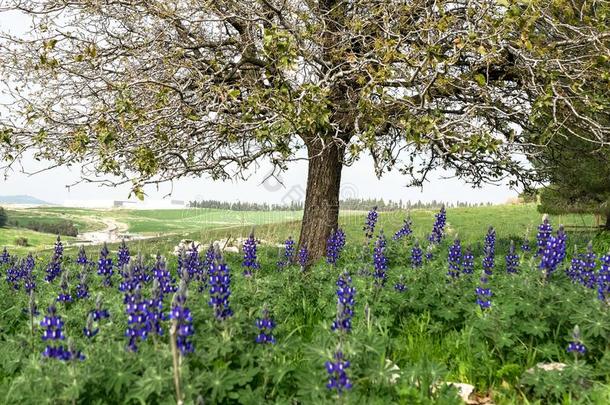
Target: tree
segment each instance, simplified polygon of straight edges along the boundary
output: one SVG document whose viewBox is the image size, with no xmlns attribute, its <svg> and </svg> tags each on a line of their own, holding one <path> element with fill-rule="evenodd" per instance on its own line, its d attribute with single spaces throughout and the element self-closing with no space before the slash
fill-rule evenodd
<svg viewBox="0 0 610 405">
<path fill-rule="evenodd" d="M 8 217 L 4 208 L 0 207 L 0 228 L 6 226 L 8 219 Z"/>
<path fill-rule="evenodd" d="M 472 0 L 408 1 L 332 0 L 182 0 L 178 2 L 5 0 L 4 11 L 27 14 L 35 23 L 27 36 L 1 35 L 0 56 L 7 97 L 12 100 L 0 126 L 0 143 L 9 171 L 26 152 L 53 165 L 82 165 L 82 180 L 108 184 L 131 183 L 134 194 L 143 198 L 143 186 L 188 176 L 210 175 L 214 180 L 247 175 L 256 160 L 269 159 L 277 175 L 291 160 L 307 158 L 309 166 L 300 244 L 309 248 L 312 260 L 323 255 L 328 234 L 337 227 L 341 171 L 366 151 L 372 155 L 377 176 L 395 167 L 409 177 L 411 185 L 422 185 L 434 168 L 441 167 L 476 185 L 509 179 L 512 185 L 526 183 L 537 176 L 515 153 L 528 153 L 534 142 L 514 129 L 537 126 L 536 111 L 550 104 L 558 111 L 548 126 L 590 127 L 593 138 L 603 143 L 609 132 L 587 113 L 606 103 L 574 83 L 594 75 L 601 82 L 597 96 L 608 80 L 608 6 L 605 2 L 565 1 Z M 553 131 L 544 131 L 544 137 L 553 137 Z"/>
<path fill-rule="evenodd" d="M 532 159 L 539 171 L 544 175 L 548 185 L 538 191 L 540 199 L 539 211 L 551 214 L 576 213 L 592 213 L 606 217 L 604 228 L 610 231 L 610 148 L 603 147 L 575 138 L 565 138 L 557 137 L 544 150 Z"/>
</svg>

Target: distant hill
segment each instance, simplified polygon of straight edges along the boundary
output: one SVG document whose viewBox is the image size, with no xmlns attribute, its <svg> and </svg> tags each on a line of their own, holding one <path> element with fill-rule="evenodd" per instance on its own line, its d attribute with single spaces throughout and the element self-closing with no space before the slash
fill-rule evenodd
<svg viewBox="0 0 610 405">
<path fill-rule="evenodd" d="M 38 205 L 53 205 L 50 203 L 28 195 L 12 195 L 10 196 L 0 196 L 0 204 L 17 204 Z"/>
</svg>

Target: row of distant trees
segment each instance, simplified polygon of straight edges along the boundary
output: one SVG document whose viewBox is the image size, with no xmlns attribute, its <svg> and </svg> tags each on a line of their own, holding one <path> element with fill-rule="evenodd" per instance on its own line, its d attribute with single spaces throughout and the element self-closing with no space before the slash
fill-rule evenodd
<svg viewBox="0 0 610 405">
<path fill-rule="evenodd" d="M 434 200 L 427 202 L 418 201 L 416 202 L 399 200 L 399 201 L 388 200 L 387 202 L 383 199 L 366 199 L 350 198 L 340 201 L 340 208 L 344 210 L 368 210 L 373 207 L 377 207 L 379 211 L 393 211 L 409 209 L 437 209 L 444 205 L 449 208 L 456 207 L 467 207 L 488 206 L 493 204 L 490 202 L 481 202 L 477 203 L 465 202 L 446 202 Z M 204 208 L 221 209 L 237 211 L 301 211 L 304 207 L 304 201 L 293 201 L 288 204 L 275 204 L 235 201 L 237 202 L 231 202 L 216 200 L 201 200 L 199 201 L 189 201 L 189 207 L 194 208 Z"/>
<path fill-rule="evenodd" d="M 8 217 L 4 208 L 0 207 L 0 227 L 2 227 L 6 226 L 8 218 Z"/>
</svg>

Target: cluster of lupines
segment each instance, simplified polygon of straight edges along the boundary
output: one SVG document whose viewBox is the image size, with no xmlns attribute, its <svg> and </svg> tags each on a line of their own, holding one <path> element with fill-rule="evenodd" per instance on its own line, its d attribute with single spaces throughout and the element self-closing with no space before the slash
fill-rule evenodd
<svg viewBox="0 0 610 405">
<path fill-rule="evenodd" d="M 299 251 L 298 256 L 298 260 L 301 271 L 305 271 L 307 265 L 309 260 L 309 255 L 308 250 L 304 245 Z"/>
<path fill-rule="evenodd" d="M 462 273 L 465 274 L 473 274 L 474 270 L 474 255 L 471 248 L 466 248 L 466 249 L 462 257 Z"/>
<path fill-rule="evenodd" d="M 22 274 L 24 283 L 24 288 L 26 293 L 30 294 L 31 292 L 36 290 L 36 283 L 34 273 L 35 261 L 31 253 L 29 253 L 25 260 L 23 264 Z"/>
<path fill-rule="evenodd" d="M 276 340 L 273 334 L 273 330 L 276 326 L 275 322 L 271 319 L 269 310 L 265 306 L 262 311 L 262 317 L 256 320 L 255 324 L 259 331 L 259 332 L 255 339 L 256 343 L 263 344 L 275 344 Z"/>
<path fill-rule="evenodd" d="M 252 276 L 254 270 L 257 270 L 260 266 L 257 260 L 257 243 L 254 236 L 254 233 L 252 232 L 244 243 L 243 247 L 244 257 L 242 265 L 244 268 L 243 272 L 244 276 L 248 277 Z"/>
<path fill-rule="evenodd" d="M 63 245 L 61 241 L 60 236 L 58 236 L 55 244 L 54 251 L 53 255 L 46 269 L 46 273 L 45 279 L 47 282 L 51 282 L 57 278 L 61 273 L 61 263 L 63 256 Z"/>
<path fill-rule="evenodd" d="M 97 274 L 103 277 L 103 282 L 105 286 L 111 286 L 112 282 L 111 278 L 114 273 L 113 266 L 112 258 L 110 256 L 110 252 L 105 242 L 100 251 L 98 262 L 98 267 Z"/>
<path fill-rule="evenodd" d="M 529 252 L 531 250 L 529 242 L 527 239 L 524 239 L 521 245 L 521 250 L 524 252 Z"/>
<path fill-rule="evenodd" d="M 489 250 L 485 251 L 485 255 L 482 262 L 482 266 L 486 275 L 492 275 L 495 265 L 495 257 L 493 253 L 488 249 Z"/>
<path fill-rule="evenodd" d="M 394 288 L 395 290 L 399 292 L 403 292 L 406 291 L 407 287 L 405 282 L 405 278 L 404 275 L 401 274 L 398 281 L 395 283 Z"/>
<path fill-rule="evenodd" d="M 346 372 L 346 371 L 350 366 L 350 362 L 344 359 L 343 351 L 337 350 L 334 355 L 333 361 L 328 361 L 325 363 L 326 369 L 329 375 L 327 386 L 328 389 L 336 391 L 340 395 L 352 388 L 352 384 Z"/>
<path fill-rule="evenodd" d="M 187 297 L 187 287 L 186 280 L 182 279 L 180 286 L 174 297 L 172 304 L 172 308 L 169 317 L 175 323 L 176 333 L 176 344 L 182 355 L 193 352 L 194 350 L 194 346 L 190 338 L 194 333 L 191 311 L 186 305 Z"/>
<path fill-rule="evenodd" d="M 387 278 L 386 272 L 388 267 L 388 260 L 385 254 L 385 250 L 386 242 L 383 233 L 380 233 L 376 241 L 374 249 L 373 258 L 374 271 L 373 275 L 374 279 L 374 283 L 376 287 L 382 287 L 385 285 Z"/>
<path fill-rule="evenodd" d="M 426 249 L 425 258 L 427 262 L 431 261 L 434 257 L 434 252 L 433 254 L 434 249 L 434 245 L 433 244 L 429 244 Z"/>
<path fill-rule="evenodd" d="M 60 293 L 56 299 L 57 302 L 62 302 L 64 303 L 73 302 L 73 299 L 71 293 L 70 295 L 69 286 L 69 274 L 67 271 L 62 274 L 62 277 L 60 285 L 61 292 Z"/>
<path fill-rule="evenodd" d="M 564 259 L 566 255 L 567 246 L 567 235 L 562 226 L 560 226 L 555 237 L 551 235 L 547 239 L 546 246 L 542 252 L 539 267 L 543 272 L 547 279 L 554 273 L 558 266 Z"/>
<path fill-rule="evenodd" d="M 339 277 L 336 283 L 337 287 L 336 293 L 337 297 L 337 316 L 330 327 L 333 331 L 337 330 L 341 332 L 347 332 L 351 331 L 352 325 L 352 319 L 354 311 L 355 299 L 354 299 L 356 291 L 352 284 L 352 280 L 348 272 L 344 272 Z"/>
<path fill-rule="evenodd" d="M 283 254 L 281 258 L 278 262 L 278 268 L 282 269 L 288 266 L 293 262 L 294 258 L 295 247 L 295 243 L 291 236 L 287 238 L 284 243 L 284 250 Z"/>
<path fill-rule="evenodd" d="M 461 270 L 462 250 L 460 241 L 457 237 L 451 247 L 450 247 L 448 255 L 448 267 L 449 267 L 447 275 L 452 278 L 458 278 L 460 274 Z"/>
<path fill-rule="evenodd" d="M 488 279 L 487 275 L 484 271 L 480 279 L 480 285 L 476 287 L 475 292 L 477 297 L 476 302 L 480 308 L 484 310 L 490 308 L 491 304 L 490 298 L 492 295 L 491 289 L 487 287 Z"/>
<path fill-rule="evenodd" d="M 537 249 L 536 256 L 542 255 L 547 246 L 548 239 L 551 237 L 553 229 L 550 223 L 547 215 L 545 214 L 543 217 L 543 222 L 539 225 L 537 234 L 536 238 L 537 244 Z"/>
<path fill-rule="evenodd" d="M 444 206 L 442 206 L 439 212 L 435 216 L 435 220 L 432 231 L 428 238 L 431 244 L 439 244 L 444 236 L 444 228 L 446 224 L 446 211 Z"/>
<path fill-rule="evenodd" d="M 122 267 L 128 264 L 130 260 L 130 252 L 126 244 L 124 239 L 123 239 L 118 249 L 117 256 L 117 265 L 119 269 L 120 269 L 124 268 Z"/>
<path fill-rule="evenodd" d="M 514 241 L 511 240 L 508 254 L 505 256 L 506 272 L 511 274 L 518 273 L 519 269 L 519 256 L 516 252 Z"/>
<path fill-rule="evenodd" d="M 610 305 L 610 254 L 605 254 L 600 259 L 601 265 L 596 278 L 597 283 L 598 297 L 601 301 L 605 303 Z"/>
<path fill-rule="evenodd" d="M 55 306 L 52 305 L 48 307 L 47 314 L 40 323 L 40 325 L 43 329 L 42 341 L 48 342 L 42 355 L 47 358 L 53 358 L 65 361 L 76 360 L 84 360 L 85 356 L 74 348 L 72 344 L 69 344 L 67 349 L 62 345 L 57 345 L 55 342 L 66 339 L 63 330 L 64 323 L 60 316 L 57 314 Z"/>
<path fill-rule="evenodd" d="M 232 316 L 233 312 L 230 307 L 229 298 L 231 294 L 230 286 L 231 284 L 231 277 L 229 268 L 222 256 L 218 246 L 216 246 L 215 253 L 215 259 L 213 264 L 208 271 L 209 277 L 209 293 L 210 297 L 209 304 L 214 310 L 215 317 L 219 320 L 223 320 Z"/>
<path fill-rule="evenodd" d="M 403 226 L 395 233 L 392 239 L 396 241 L 404 237 L 411 235 L 413 232 L 411 228 L 412 224 L 412 222 L 410 218 L 406 218 L 404 222 Z"/>
<path fill-rule="evenodd" d="M 415 268 L 421 267 L 423 263 L 423 252 L 419 244 L 420 243 L 416 241 L 413 246 L 411 250 L 411 254 L 410 259 L 412 267 Z"/>
<path fill-rule="evenodd" d="M 371 210 L 370 210 L 367 216 L 365 224 L 363 230 L 365 233 L 365 238 L 367 241 L 367 243 L 373 238 L 375 227 L 378 220 L 378 215 L 377 208 L 376 206 Z"/>
<path fill-rule="evenodd" d="M 583 356 L 586 352 L 586 348 L 581 339 L 580 330 L 577 324 L 575 326 L 572 333 L 572 340 L 569 344 L 567 348 L 567 353 L 574 353 L 575 357 L 577 358 L 579 354 Z"/>
</svg>

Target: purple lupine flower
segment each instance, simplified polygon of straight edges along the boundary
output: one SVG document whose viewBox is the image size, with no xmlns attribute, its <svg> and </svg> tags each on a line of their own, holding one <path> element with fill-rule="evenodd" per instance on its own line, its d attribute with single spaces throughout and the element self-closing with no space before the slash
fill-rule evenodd
<svg viewBox="0 0 610 405">
<path fill-rule="evenodd" d="M 265 306 L 262 311 L 262 317 L 256 320 L 255 324 L 259 331 L 259 333 L 256 337 L 256 343 L 265 344 L 275 344 L 276 340 L 272 333 L 272 332 L 276 325 L 274 321 L 271 319 L 269 311 Z"/>
<path fill-rule="evenodd" d="M 185 280 L 182 280 L 178 290 L 174 296 L 172 304 L 172 308 L 170 313 L 169 318 L 176 322 L 176 332 L 177 334 L 176 343 L 182 355 L 194 352 L 194 345 L 189 339 L 194 333 L 193 321 L 190 309 L 186 306 L 187 296 L 187 285 Z"/>
<path fill-rule="evenodd" d="M 278 268 L 282 269 L 288 266 L 292 263 L 294 259 L 295 243 L 290 235 L 284 242 L 284 249 L 283 256 L 279 262 L 278 260 Z"/>
<path fill-rule="evenodd" d="M 439 244 L 444 236 L 444 228 L 446 224 L 446 210 L 443 204 L 439 212 L 440 213 L 435 214 L 435 220 L 432 231 L 428 238 L 431 244 Z"/>
<path fill-rule="evenodd" d="M 524 239 L 521 245 L 521 250 L 524 252 L 529 252 L 531 250 L 529 242 L 527 239 Z"/>
<path fill-rule="evenodd" d="M 125 334 L 129 339 L 126 349 L 133 352 L 138 352 L 137 344 L 147 339 L 150 329 L 150 323 L 148 322 L 149 308 L 149 304 L 147 300 L 142 299 L 140 291 L 140 285 L 137 283 L 135 290 L 125 295 L 124 303 L 128 321 L 128 325 Z"/>
<path fill-rule="evenodd" d="M 175 285 L 175 281 L 172 277 L 170 273 L 167 269 L 166 262 L 160 254 L 157 254 L 155 264 L 153 268 L 153 278 L 158 282 L 161 295 L 161 299 L 167 294 L 177 291 L 177 287 Z"/>
<path fill-rule="evenodd" d="M 431 261 L 434 257 L 433 250 L 434 252 L 434 246 L 431 244 L 429 244 L 426 249 L 425 258 L 427 262 Z"/>
<path fill-rule="evenodd" d="M 610 252 L 609 254 L 603 255 L 600 259 L 601 265 L 596 278 L 598 293 L 598 298 L 603 302 L 610 305 Z"/>
<path fill-rule="evenodd" d="M 56 299 L 57 302 L 62 302 L 64 303 L 73 302 L 73 299 L 71 293 L 70 295 L 68 280 L 69 282 L 69 275 L 67 271 L 62 274 L 61 284 L 60 285 L 61 291 L 60 293 Z"/>
<path fill-rule="evenodd" d="M 83 329 L 83 335 L 88 338 L 90 339 L 97 335 L 99 331 L 99 328 L 94 326 L 94 318 L 92 313 L 89 313 L 87 320 L 86 326 Z"/>
<path fill-rule="evenodd" d="M 421 267 L 423 263 L 422 256 L 423 258 L 423 252 L 419 244 L 420 243 L 416 241 L 414 244 L 413 248 L 411 250 L 411 255 L 410 259 L 412 267 L 415 268 Z"/>
<path fill-rule="evenodd" d="M 550 223 L 547 215 L 545 214 L 543 217 L 543 222 L 538 226 L 538 232 L 536 237 L 537 243 L 537 251 L 536 256 L 542 255 L 547 246 L 547 240 L 551 237 L 553 229 Z"/>
<path fill-rule="evenodd" d="M 490 226 L 484 240 L 484 251 L 489 253 L 491 255 L 495 256 L 496 233 L 496 232 L 492 225 Z"/>
<path fill-rule="evenodd" d="M 485 255 L 482 262 L 482 266 L 486 275 L 492 275 L 495 265 L 495 257 L 492 252 L 489 251 L 489 250 L 485 252 Z"/>
<path fill-rule="evenodd" d="M 596 281 L 595 271 L 597 266 L 597 256 L 594 252 L 592 242 L 590 241 L 587 246 L 587 252 L 580 256 L 581 265 L 580 272 L 578 275 L 578 281 L 583 285 L 588 288 L 594 288 Z"/>
<path fill-rule="evenodd" d="M 506 268 L 506 272 L 511 274 L 518 273 L 519 269 L 519 256 L 516 252 L 514 241 L 511 240 L 510 244 L 509 251 L 505 258 Z"/>
<path fill-rule="evenodd" d="M 103 304 L 102 297 L 101 293 L 98 293 L 95 304 L 95 309 L 90 312 L 92 316 L 94 321 L 98 322 L 103 319 L 109 318 L 109 313 L 107 309 L 103 309 L 102 306 Z"/>
<path fill-rule="evenodd" d="M 35 266 L 35 261 L 33 257 L 30 252 L 27 257 L 25 261 L 22 265 L 22 275 L 24 282 L 24 286 L 25 290 L 28 294 L 32 291 L 36 290 L 36 283 L 34 273 L 33 271 Z"/>
<path fill-rule="evenodd" d="M 339 258 L 340 250 L 338 241 L 337 236 L 337 232 L 333 229 L 327 241 L 326 248 L 326 259 L 327 263 L 335 266 Z"/>
<path fill-rule="evenodd" d="M 387 275 L 386 273 L 388 266 L 388 260 L 385 254 L 385 248 L 386 242 L 383 233 L 380 233 L 375 244 L 374 252 L 373 256 L 374 272 L 373 274 L 375 286 L 380 288 L 384 286 L 387 279 Z"/>
<path fill-rule="evenodd" d="M 88 277 L 88 273 L 85 268 L 87 264 L 84 264 L 82 269 L 78 276 L 78 283 L 76 287 L 76 294 L 75 294 L 77 299 L 85 299 L 89 297 Z"/>
<path fill-rule="evenodd" d="M 564 260 L 566 253 L 567 235 L 563 229 L 563 226 L 560 226 L 557 232 L 557 236 L 549 236 L 547 239 L 547 244 L 541 255 L 541 259 L 539 267 L 544 273 L 547 280 L 553 274 L 559 265 Z"/>
<path fill-rule="evenodd" d="M 407 290 L 407 287 L 405 283 L 405 279 L 404 275 L 401 275 L 398 281 L 394 286 L 394 288 L 397 292 L 401 292 L 401 293 Z"/>
<path fill-rule="evenodd" d="M 412 232 L 411 225 L 412 227 L 412 222 L 410 218 L 406 218 L 404 222 L 403 226 L 395 233 L 392 239 L 396 241 L 404 237 L 411 235 L 413 231 Z"/>
<path fill-rule="evenodd" d="M 23 276 L 24 260 L 17 260 L 13 258 L 6 272 L 6 282 L 13 287 L 14 290 L 20 290 L 20 283 Z"/>
<path fill-rule="evenodd" d="M 111 286 L 112 282 L 111 278 L 114 273 L 113 269 L 113 265 L 112 258 L 109 257 L 109 251 L 105 242 L 100 252 L 98 263 L 98 269 L 97 274 L 104 277 L 103 282 L 105 286 Z"/>
<path fill-rule="evenodd" d="M 209 271 L 209 294 L 210 296 L 209 305 L 214 308 L 215 317 L 219 320 L 224 320 L 232 316 L 233 312 L 230 307 L 229 298 L 231 294 L 230 286 L 231 284 L 231 279 L 229 267 L 224 260 L 218 246 L 215 247 L 215 260 Z"/>
<path fill-rule="evenodd" d="M 351 332 L 353 312 L 355 304 L 355 300 L 354 298 L 356 293 L 355 289 L 352 285 L 352 280 L 348 272 L 344 271 L 339 277 L 336 283 L 337 287 L 336 293 L 337 297 L 337 316 L 331 326 L 331 330 L 337 330 L 341 332 Z"/>
<path fill-rule="evenodd" d="M 130 262 L 130 252 L 128 247 L 126 244 L 125 240 L 123 239 L 118 249 L 117 256 L 117 266 L 120 270 L 121 269 Z"/>
<path fill-rule="evenodd" d="M 44 328 L 42 339 L 45 342 L 49 342 L 42 354 L 43 357 L 60 359 L 61 360 L 70 360 L 71 358 L 70 353 L 62 346 L 57 346 L 51 342 L 54 342 L 60 340 L 64 340 L 65 336 L 63 330 L 64 323 L 60 316 L 58 316 L 54 305 L 50 305 L 47 310 L 47 314 L 40 323 L 40 327 Z"/>
<path fill-rule="evenodd" d="M 188 279 L 190 280 L 201 281 L 203 272 L 202 265 L 200 259 L 198 250 L 199 246 L 196 246 L 194 242 L 192 242 L 188 250 L 183 251 L 184 255 L 182 262 L 182 267 L 178 269 L 178 275 L 181 276 L 185 270 L 188 274 Z"/>
<path fill-rule="evenodd" d="M 461 271 L 461 267 L 462 251 L 460 240 L 456 238 L 452 246 L 450 247 L 448 255 L 448 263 L 449 269 L 447 275 L 454 279 L 459 277 Z"/>
<path fill-rule="evenodd" d="M 474 270 L 474 255 L 471 248 L 467 248 L 464 253 L 462 257 L 462 273 L 465 274 L 473 274 Z"/>
<path fill-rule="evenodd" d="M 339 255 L 340 255 L 344 248 L 346 244 L 346 235 L 342 228 L 338 228 L 336 232 L 335 238 L 338 251 Z"/>
<path fill-rule="evenodd" d="M 487 274 L 485 272 L 480 279 L 481 284 L 475 288 L 475 293 L 477 297 L 476 302 L 482 310 L 490 308 L 491 302 L 490 298 L 492 295 L 491 289 L 486 286 L 488 282 Z"/>
<path fill-rule="evenodd" d="M 352 388 L 352 384 L 345 370 L 350 367 L 350 362 L 345 360 L 342 351 L 338 350 L 334 355 L 334 361 L 328 361 L 324 364 L 329 375 L 327 386 L 328 390 L 336 390 L 340 396 L 343 392 Z"/>
<path fill-rule="evenodd" d="M 80 246 L 78 255 L 76 261 L 76 263 L 83 266 L 87 264 L 88 264 L 88 260 L 84 246 Z"/>
<path fill-rule="evenodd" d="M 254 270 L 261 268 L 257 260 L 257 242 L 255 239 L 253 231 L 244 243 L 243 247 L 244 257 L 242 265 L 244 268 L 243 275 L 247 277 L 251 277 Z"/>
<path fill-rule="evenodd" d="M 301 271 L 305 271 L 306 268 L 309 260 L 309 255 L 307 247 L 303 246 L 299 251 L 298 256 L 298 260 L 301 270 Z"/>
<path fill-rule="evenodd" d="M 8 251 L 6 247 L 4 247 L 2 252 L 0 255 L 0 265 L 7 264 L 10 262 L 11 256 Z"/>
<path fill-rule="evenodd" d="M 163 336 L 163 329 L 161 323 L 161 321 L 165 320 L 166 318 L 163 313 L 163 294 L 159 281 L 156 279 L 154 279 L 152 289 L 152 297 L 149 301 L 149 308 L 148 319 L 150 326 L 150 332 L 158 335 L 159 336 Z"/>
<path fill-rule="evenodd" d="M 58 234 L 54 249 L 54 253 L 46 269 L 47 274 L 45 278 L 46 282 L 51 282 L 55 280 L 61 274 L 62 270 L 61 266 L 63 255 L 63 245 L 61 241 L 60 236 Z"/>
<path fill-rule="evenodd" d="M 583 355 L 586 353 L 586 348 L 581 339 L 580 334 L 580 330 L 578 326 L 579 325 L 575 325 L 572 335 L 572 340 L 569 344 L 567 350 L 568 353 L 574 353 L 577 358 L 578 354 Z"/>
<path fill-rule="evenodd" d="M 370 210 L 367 216 L 365 224 L 363 228 L 363 230 L 365 233 L 365 237 L 367 241 L 370 241 L 373 237 L 376 224 L 378 220 L 378 215 L 377 208 L 376 206 L 371 210 Z"/>
</svg>

